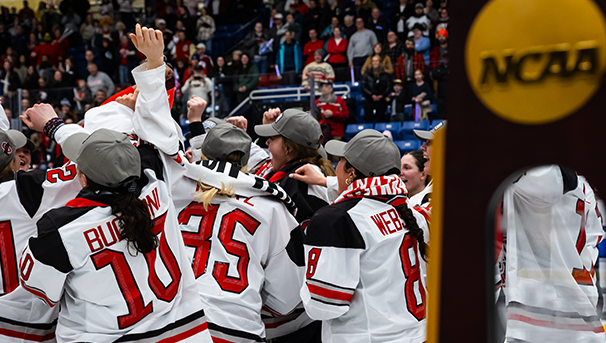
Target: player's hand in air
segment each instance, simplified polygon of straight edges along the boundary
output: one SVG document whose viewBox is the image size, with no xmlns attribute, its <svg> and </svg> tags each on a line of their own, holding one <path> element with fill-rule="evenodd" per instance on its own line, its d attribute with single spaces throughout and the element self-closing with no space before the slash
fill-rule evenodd
<svg viewBox="0 0 606 343">
<path fill-rule="evenodd" d="M 226 118 L 226 122 L 231 124 L 245 131 L 247 130 L 247 128 L 248 122 L 246 118 L 242 116 L 236 116 L 232 117 Z"/>
<path fill-rule="evenodd" d="M 131 33 L 129 35 L 135 47 L 147 57 L 147 69 L 154 69 L 159 67 L 164 63 L 163 56 L 164 47 L 163 34 L 161 31 L 150 28 L 142 27 L 137 23 L 135 30 L 135 34 Z"/>
<path fill-rule="evenodd" d="M 263 113 L 263 119 L 262 123 L 265 124 L 270 124 L 274 122 L 277 117 L 281 114 L 281 112 L 279 108 L 273 108 Z"/>
<path fill-rule="evenodd" d="M 30 129 L 41 132 L 43 131 L 45 125 L 50 119 L 58 117 L 58 115 L 50 104 L 45 103 L 43 104 L 36 104 L 32 107 L 26 110 L 25 114 L 19 115 L 22 120 Z"/>
<path fill-rule="evenodd" d="M 325 177 L 319 172 L 313 168 L 311 164 L 307 164 L 297 169 L 294 173 L 289 174 L 289 177 L 306 183 L 309 185 L 317 185 L 325 187 L 327 186 L 327 182 Z"/>
<path fill-rule="evenodd" d="M 193 122 L 198 122 L 202 121 L 202 117 L 207 106 L 207 102 L 201 98 L 196 96 L 192 96 L 192 98 L 187 101 L 188 113 L 187 117 L 190 123 Z"/>
<path fill-rule="evenodd" d="M 134 89 L 136 90 L 132 93 L 118 97 L 115 102 L 117 102 L 127 107 L 128 107 L 134 111 L 135 110 L 136 100 L 139 93 L 139 89 Z"/>
</svg>

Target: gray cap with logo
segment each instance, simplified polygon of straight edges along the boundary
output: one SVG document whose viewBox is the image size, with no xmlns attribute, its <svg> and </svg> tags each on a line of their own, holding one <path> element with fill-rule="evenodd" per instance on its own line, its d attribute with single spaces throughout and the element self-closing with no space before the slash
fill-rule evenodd
<svg viewBox="0 0 606 343">
<path fill-rule="evenodd" d="M 4 170 L 13 160 L 15 156 L 17 149 L 24 147 L 27 143 L 27 138 L 20 131 L 14 130 L 9 130 L 5 131 L 0 128 L 0 171 Z"/>
<path fill-rule="evenodd" d="M 255 125 L 255 131 L 259 136 L 266 137 L 281 135 L 296 143 L 301 146 L 317 150 L 320 146 L 320 141 L 322 137 L 322 130 L 320 125 L 316 119 L 308 113 L 295 109 L 287 109 L 277 117 L 273 124 Z"/>
<path fill-rule="evenodd" d="M 420 130 L 413 130 L 413 133 L 417 139 L 422 141 L 425 142 L 429 140 L 433 140 L 436 132 L 445 127 L 446 125 L 446 121 L 443 121 L 437 125 L 432 129 L 430 131 Z"/>
<path fill-rule="evenodd" d="M 228 155 L 234 152 L 242 152 L 244 154 L 239 164 L 243 166 L 247 164 L 249 159 L 252 140 L 245 131 L 231 124 L 223 122 L 215 125 L 207 134 L 202 145 L 201 149 L 204 156 L 211 160 L 226 161 Z"/>
<path fill-rule="evenodd" d="M 398 170 L 398 175 L 401 167 L 399 148 L 388 138 L 378 131 L 371 129 L 366 129 L 357 134 L 353 139 L 346 143 L 341 141 L 333 140 L 329 141 L 325 146 L 327 152 L 332 155 L 346 158 L 349 163 L 355 168 L 367 176 L 377 176 L 384 175 L 389 171 L 394 168 Z"/>
<path fill-rule="evenodd" d="M 79 168 L 86 176 L 99 185 L 111 188 L 116 188 L 124 185 L 140 177 L 141 171 L 141 160 L 137 148 L 133 146 L 128 136 L 122 133 L 116 131 L 105 129 L 98 129 L 91 134 L 81 133 L 77 133 L 70 136 L 62 146 L 64 155 L 69 159 L 77 163 Z"/>
</svg>

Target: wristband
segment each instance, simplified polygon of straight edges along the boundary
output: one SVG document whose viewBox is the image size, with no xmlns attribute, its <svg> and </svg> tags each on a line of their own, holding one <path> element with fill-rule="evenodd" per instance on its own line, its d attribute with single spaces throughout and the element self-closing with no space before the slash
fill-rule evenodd
<svg viewBox="0 0 606 343">
<path fill-rule="evenodd" d="M 62 119 L 58 117 L 53 117 L 55 118 L 52 118 L 45 124 L 43 129 L 43 133 L 50 138 L 56 128 L 58 128 L 60 124 L 64 124 L 63 120 Z"/>
<path fill-rule="evenodd" d="M 198 121 L 194 122 L 190 122 L 189 127 L 192 134 L 192 138 L 196 136 L 202 135 L 206 133 L 206 131 L 201 121 Z"/>
</svg>

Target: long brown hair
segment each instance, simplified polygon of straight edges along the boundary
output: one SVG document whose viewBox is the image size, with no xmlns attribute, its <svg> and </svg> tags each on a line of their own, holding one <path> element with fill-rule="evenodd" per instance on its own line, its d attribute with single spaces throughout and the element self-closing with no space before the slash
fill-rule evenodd
<svg viewBox="0 0 606 343">
<path fill-rule="evenodd" d="M 315 165 L 319 167 L 325 176 L 336 176 L 336 173 L 332 163 L 327 160 L 323 159 L 317 149 L 309 148 L 302 146 L 283 136 L 282 135 L 283 143 L 283 147 L 288 151 L 292 151 L 297 158 Z"/>
</svg>

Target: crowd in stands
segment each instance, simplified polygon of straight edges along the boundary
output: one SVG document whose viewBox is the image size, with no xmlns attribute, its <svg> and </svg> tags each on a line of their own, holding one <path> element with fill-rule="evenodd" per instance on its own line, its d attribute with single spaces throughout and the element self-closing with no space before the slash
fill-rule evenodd
<svg viewBox="0 0 606 343">
<path fill-rule="evenodd" d="M 131 70 L 146 58 L 134 48 L 128 37 L 137 21 L 163 31 L 166 59 L 173 68 L 177 85 L 174 119 L 186 112 L 185 103 L 193 94 L 208 100 L 215 93 L 215 113 L 224 117 L 256 88 L 278 85 L 300 85 L 309 91 L 311 74 L 317 82 L 313 88 L 321 93 L 321 82 L 358 82 L 364 98 L 364 121 L 375 122 L 426 119 L 433 103 L 438 111 L 430 118 L 445 118 L 444 105 L 448 71 L 448 13 L 447 0 L 435 1 L 401 0 L 395 1 L 349 0 L 286 0 L 273 2 L 269 19 L 254 23 L 252 30 L 238 46 L 224 54 L 212 58 L 213 37 L 219 22 L 225 22 L 226 18 L 243 24 L 252 19 L 254 9 L 264 7 L 256 1 L 234 0 L 208 0 L 205 8 L 200 1 L 146 1 L 143 12 L 137 14 L 133 7 L 133 0 L 103 0 L 95 13 L 87 0 L 64 0 L 56 7 L 41 1 L 37 9 L 30 8 L 26 0 L 21 9 L 3 7 L 0 16 L 0 100 L 14 119 L 34 103 L 49 102 L 55 106 L 56 111 L 77 122 L 89 108 L 100 105 L 113 94 L 133 84 Z M 343 129 L 339 127 L 334 129 L 337 136 Z"/>
</svg>

